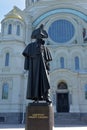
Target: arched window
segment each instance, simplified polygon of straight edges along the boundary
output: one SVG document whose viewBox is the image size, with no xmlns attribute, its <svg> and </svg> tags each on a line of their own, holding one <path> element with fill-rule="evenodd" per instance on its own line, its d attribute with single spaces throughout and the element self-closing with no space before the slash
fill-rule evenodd
<svg viewBox="0 0 87 130">
<path fill-rule="evenodd" d="M 60 82 L 58 85 L 58 89 L 67 89 L 67 84 L 63 82 Z"/>
<path fill-rule="evenodd" d="M 8 34 L 12 34 L 12 24 L 9 24 L 8 27 Z"/>
<path fill-rule="evenodd" d="M 79 57 L 77 55 L 75 58 L 75 70 L 79 70 Z"/>
<path fill-rule="evenodd" d="M 8 99 L 9 87 L 9 86 L 6 82 L 4 85 L 3 83 L 2 90 L 2 99 Z"/>
<path fill-rule="evenodd" d="M 64 68 L 64 57 L 60 57 L 60 68 Z"/>
<path fill-rule="evenodd" d="M 9 53 L 6 53 L 5 58 L 5 66 L 9 66 Z"/>
<path fill-rule="evenodd" d="M 87 83 L 85 86 L 85 99 L 87 99 Z"/>
<path fill-rule="evenodd" d="M 20 33 L 20 25 L 17 25 L 16 35 L 17 34 L 19 37 Z"/>
</svg>

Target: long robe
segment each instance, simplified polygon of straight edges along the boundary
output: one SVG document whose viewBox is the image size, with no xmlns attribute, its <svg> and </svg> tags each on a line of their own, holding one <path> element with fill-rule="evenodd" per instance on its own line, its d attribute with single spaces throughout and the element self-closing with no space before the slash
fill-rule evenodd
<svg viewBox="0 0 87 130">
<path fill-rule="evenodd" d="M 37 42 L 33 42 L 33 43 L 28 44 L 24 51 L 23 52 L 23 56 L 25 57 L 25 61 L 24 68 L 25 70 L 29 70 L 28 77 L 27 90 L 27 94 L 26 98 L 28 99 L 32 99 L 32 100 L 36 99 L 36 98 L 40 100 L 44 100 L 46 94 L 50 88 L 49 79 L 48 80 L 49 76 L 48 77 L 49 73 L 49 61 L 53 60 L 52 59 L 51 55 L 47 47 L 43 45 L 41 45 L 39 46 Z"/>
</svg>

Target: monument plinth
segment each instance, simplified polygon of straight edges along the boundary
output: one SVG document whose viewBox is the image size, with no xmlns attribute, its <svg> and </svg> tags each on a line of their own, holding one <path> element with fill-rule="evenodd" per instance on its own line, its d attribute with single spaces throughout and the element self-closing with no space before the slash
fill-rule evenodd
<svg viewBox="0 0 87 130">
<path fill-rule="evenodd" d="M 29 103 L 26 110 L 26 125 L 25 130 L 53 130 L 54 122 L 54 116 L 52 104 L 48 105 L 47 103 Z"/>
</svg>

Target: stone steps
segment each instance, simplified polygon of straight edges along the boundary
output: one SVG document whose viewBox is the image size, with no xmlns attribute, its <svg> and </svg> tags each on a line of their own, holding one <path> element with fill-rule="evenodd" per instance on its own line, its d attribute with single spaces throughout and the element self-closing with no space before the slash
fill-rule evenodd
<svg viewBox="0 0 87 130">
<path fill-rule="evenodd" d="M 87 125 L 87 123 L 81 121 L 80 116 L 80 114 L 76 113 L 54 113 L 54 123 L 56 127 L 56 125 L 59 126 L 57 125 L 61 126 L 59 125 L 64 126 L 71 126 L 71 125 L 75 126 L 78 125 L 76 126 L 81 125 Z"/>
</svg>

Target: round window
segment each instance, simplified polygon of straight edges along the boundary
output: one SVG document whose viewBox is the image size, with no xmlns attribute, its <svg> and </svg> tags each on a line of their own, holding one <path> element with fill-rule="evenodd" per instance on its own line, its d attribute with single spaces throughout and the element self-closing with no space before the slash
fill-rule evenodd
<svg viewBox="0 0 87 130">
<path fill-rule="evenodd" d="M 48 33 L 50 38 L 55 42 L 59 43 L 63 43 L 67 42 L 73 38 L 75 31 L 75 29 L 73 25 L 70 21 L 62 19 L 58 20 L 57 20 L 52 23 L 49 28 Z"/>
</svg>

